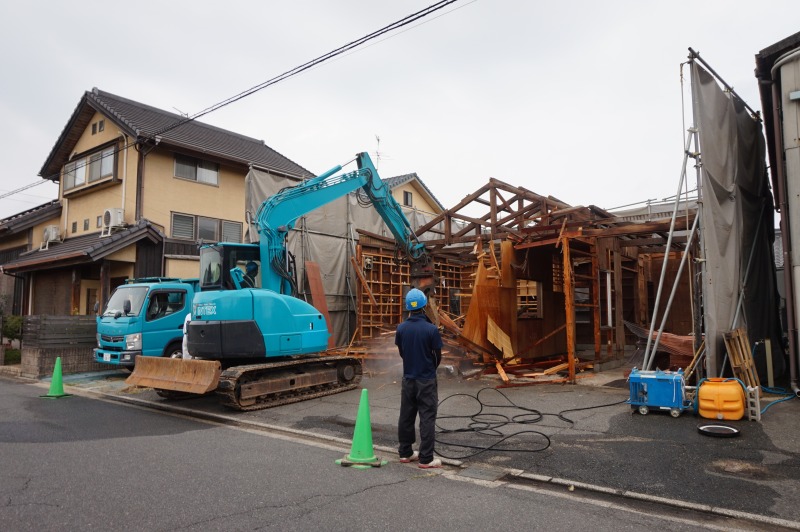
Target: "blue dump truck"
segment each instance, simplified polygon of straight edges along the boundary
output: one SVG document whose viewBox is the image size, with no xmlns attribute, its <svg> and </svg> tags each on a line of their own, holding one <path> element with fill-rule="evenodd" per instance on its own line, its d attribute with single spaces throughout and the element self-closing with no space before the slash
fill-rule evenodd
<svg viewBox="0 0 800 532">
<path fill-rule="evenodd" d="M 193 296 L 199 288 L 199 279 L 155 278 L 135 279 L 116 288 L 112 294 L 101 315 L 97 317 L 97 338 L 98 346 L 94 351 L 95 361 L 132 369 L 137 355 L 159 357 L 179 357 L 182 353 L 183 327 L 186 315 L 191 312 Z"/>
</svg>

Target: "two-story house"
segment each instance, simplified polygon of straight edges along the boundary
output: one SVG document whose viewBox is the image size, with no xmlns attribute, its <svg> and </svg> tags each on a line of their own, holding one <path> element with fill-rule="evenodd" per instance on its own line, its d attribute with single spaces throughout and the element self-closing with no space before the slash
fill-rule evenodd
<svg viewBox="0 0 800 532">
<path fill-rule="evenodd" d="M 243 136 L 96 89 L 84 93 L 43 165 L 39 176 L 60 183 L 58 201 L 0 222 L 0 252 L 4 257 L 2 271 L 15 280 L 17 310 L 22 314 L 91 314 L 97 301 L 101 306 L 113 288 L 128 279 L 153 276 L 198 277 L 197 246 L 198 241 L 243 241 L 245 230 L 244 178 L 251 168 L 294 182 L 313 175 L 306 169 L 268 147 L 263 141 Z"/>
</svg>

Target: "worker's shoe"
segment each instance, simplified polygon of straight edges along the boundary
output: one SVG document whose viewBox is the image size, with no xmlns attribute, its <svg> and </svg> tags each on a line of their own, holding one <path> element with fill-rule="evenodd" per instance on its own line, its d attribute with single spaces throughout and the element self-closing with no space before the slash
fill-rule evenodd
<svg viewBox="0 0 800 532">
<path fill-rule="evenodd" d="M 440 459 L 436 458 L 431 461 L 431 462 L 424 464 L 422 463 L 418 464 L 418 467 L 424 469 L 436 468 L 440 468 L 442 467 L 442 463 Z"/>
<path fill-rule="evenodd" d="M 401 457 L 400 459 L 400 463 L 408 463 L 415 462 L 419 460 L 419 455 L 417 451 L 414 451 L 412 455 L 408 457 Z"/>
</svg>

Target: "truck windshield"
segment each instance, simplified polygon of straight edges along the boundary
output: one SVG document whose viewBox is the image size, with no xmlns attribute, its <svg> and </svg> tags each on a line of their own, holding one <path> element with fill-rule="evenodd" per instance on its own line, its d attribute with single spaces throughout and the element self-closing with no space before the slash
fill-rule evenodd
<svg viewBox="0 0 800 532">
<path fill-rule="evenodd" d="M 148 287 L 144 286 L 120 286 L 112 294 L 104 311 L 103 316 L 114 316 L 118 312 L 125 316 L 124 308 L 126 299 L 130 301 L 131 307 L 128 315 L 137 315 L 140 313 L 148 291 Z"/>
</svg>

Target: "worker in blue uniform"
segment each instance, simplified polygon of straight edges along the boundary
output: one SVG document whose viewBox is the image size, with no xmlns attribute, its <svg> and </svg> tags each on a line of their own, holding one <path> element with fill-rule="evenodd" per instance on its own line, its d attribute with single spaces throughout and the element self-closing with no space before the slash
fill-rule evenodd
<svg viewBox="0 0 800 532">
<path fill-rule="evenodd" d="M 428 319 L 423 310 L 427 303 L 427 298 L 423 292 L 414 288 L 409 291 L 405 299 L 405 307 L 409 314 L 408 318 L 397 327 L 395 341 L 403 362 L 403 373 L 400 414 L 398 425 L 399 454 L 401 463 L 419 461 L 419 468 L 440 468 L 442 464 L 440 459 L 434 458 L 435 430 L 438 402 L 436 371 L 441 361 L 442 340 L 438 328 Z M 415 442 L 415 425 L 417 416 L 419 417 L 420 444 L 418 453 L 412 447 Z"/>
</svg>

